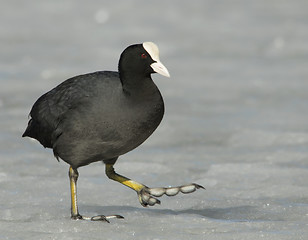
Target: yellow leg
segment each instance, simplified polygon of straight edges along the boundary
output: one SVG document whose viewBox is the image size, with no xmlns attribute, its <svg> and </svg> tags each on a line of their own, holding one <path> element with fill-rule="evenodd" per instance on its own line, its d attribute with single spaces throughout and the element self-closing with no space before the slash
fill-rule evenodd
<svg viewBox="0 0 308 240">
<path fill-rule="evenodd" d="M 100 215 L 92 217 L 84 217 L 79 214 L 77 202 L 77 181 L 79 174 L 77 170 L 75 170 L 71 166 L 69 169 L 70 187 L 71 191 L 71 218 L 75 220 L 79 219 L 95 221 L 102 221 L 109 222 L 109 219 L 116 218 L 123 218 L 122 216 L 118 215 L 109 215 L 111 216 Z"/>
<path fill-rule="evenodd" d="M 106 174 L 109 178 L 122 184 L 136 191 L 138 196 L 139 201 L 141 205 L 145 207 L 149 205 L 152 206 L 156 204 L 156 203 L 160 204 L 159 200 L 151 196 L 147 191 L 149 188 L 144 185 L 134 181 L 121 175 L 116 173 L 113 167 L 113 164 L 106 164 Z"/>
<path fill-rule="evenodd" d="M 140 192 L 140 191 L 147 186 L 144 185 L 139 183 L 132 180 L 121 175 L 116 173 L 113 167 L 113 164 L 106 164 L 106 174 L 109 178 L 122 184 L 136 191 L 136 192 Z"/>
<path fill-rule="evenodd" d="M 159 197 L 165 194 L 168 196 L 173 196 L 179 193 L 179 192 L 186 193 L 191 193 L 200 188 L 205 188 L 200 185 L 194 183 L 186 185 L 176 187 L 160 188 L 149 188 L 146 186 L 121 175 L 116 173 L 113 167 L 114 164 L 106 164 L 106 174 L 109 178 L 118 182 L 136 191 L 138 195 L 139 201 L 143 207 L 150 205 L 151 206 L 152 206 L 156 204 L 160 204 L 160 201 L 156 198 L 154 197 Z"/>
<path fill-rule="evenodd" d="M 82 218 L 78 211 L 77 198 L 77 180 L 79 175 L 77 170 L 75 170 L 71 167 L 70 166 L 69 171 L 70 184 L 71 196 L 71 218 L 74 219 L 80 219 Z"/>
</svg>

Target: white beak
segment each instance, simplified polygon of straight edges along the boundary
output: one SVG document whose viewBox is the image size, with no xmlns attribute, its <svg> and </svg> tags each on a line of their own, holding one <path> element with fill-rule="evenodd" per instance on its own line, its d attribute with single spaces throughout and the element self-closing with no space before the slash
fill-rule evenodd
<svg viewBox="0 0 308 240">
<path fill-rule="evenodd" d="M 170 75 L 166 67 L 159 61 L 155 62 L 150 65 L 155 72 L 160 74 L 166 77 L 170 77 Z"/>
</svg>

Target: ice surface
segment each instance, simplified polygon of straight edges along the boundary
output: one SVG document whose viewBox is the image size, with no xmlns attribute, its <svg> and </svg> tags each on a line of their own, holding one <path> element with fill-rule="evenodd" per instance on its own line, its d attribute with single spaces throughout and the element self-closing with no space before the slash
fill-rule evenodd
<svg viewBox="0 0 308 240">
<path fill-rule="evenodd" d="M 308 2 L 299 0 L 287 1 L 264 0 L 256 1 L 212 1 L 208 0 L 184 1 L 135 1 L 131 0 L 107 1 L 26 1 L 9 0 L 1 1 L 0 16 L 0 84 L 0 239 L 152 239 L 184 240 L 191 239 L 272 239 L 308 239 L 308 93 L 308 20 L 307 16 Z M 161 60 L 170 72 L 171 78 L 167 79 L 157 75 L 153 76 L 164 97 L 166 105 L 166 115 L 160 127 L 143 146 L 122 157 L 115 166 L 118 172 L 152 187 L 175 186 L 194 182 L 203 185 L 207 190 L 198 190 L 192 194 L 180 194 L 175 197 L 162 196 L 162 205 L 146 209 L 140 205 L 134 192 L 106 178 L 101 162 L 79 169 L 78 195 L 80 212 L 88 216 L 100 214 L 119 214 L 125 216 L 124 220 L 111 220 L 110 224 L 97 222 L 75 221 L 70 220 L 70 201 L 67 163 L 55 161 L 51 151 L 43 148 L 36 142 L 20 138 L 27 124 L 27 116 L 32 105 L 39 96 L 65 79 L 78 74 L 99 70 L 116 70 L 119 55 L 128 44 L 153 41 L 160 47 Z"/>
</svg>

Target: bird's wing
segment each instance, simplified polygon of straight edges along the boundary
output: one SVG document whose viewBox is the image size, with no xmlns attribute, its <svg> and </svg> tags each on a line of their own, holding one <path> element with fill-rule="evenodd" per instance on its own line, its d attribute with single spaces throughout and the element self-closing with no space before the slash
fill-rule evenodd
<svg viewBox="0 0 308 240">
<path fill-rule="evenodd" d="M 99 78 L 104 79 L 118 76 L 109 71 L 109 73 L 103 72 L 94 72 L 96 73 L 87 74 L 78 76 L 68 79 L 50 91 L 41 96 L 34 104 L 30 113 L 30 120 L 27 128 L 23 136 L 28 136 L 36 139 L 45 147 L 52 148 L 53 143 L 55 138 L 62 133 L 56 130 L 60 122 L 64 120 L 68 112 L 71 111 L 78 107 L 80 109 L 84 106 L 86 106 L 92 96 L 90 94 L 96 94 L 96 84 L 92 84 Z M 88 81 L 92 81 L 91 85 Z"/>
</svg>

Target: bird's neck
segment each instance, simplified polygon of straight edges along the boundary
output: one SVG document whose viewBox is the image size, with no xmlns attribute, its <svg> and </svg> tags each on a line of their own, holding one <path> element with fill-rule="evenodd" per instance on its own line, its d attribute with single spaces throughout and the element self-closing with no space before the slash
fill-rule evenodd
<svg viewBox="0 0 308 240">
<path fill-rule="evenodd" d="M 156 86 L 153 81 L 150 75 L 147 76 L 137 75 L 133 73 L 126 72 L 121 74 L 120 73 L 121 84 L 122 82 L 122 87 L 124 92 L 130 95 L 141 96 L 150 96 L 158 91 Z"/>
</svg>

